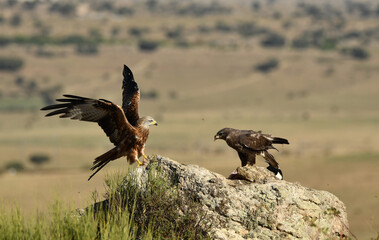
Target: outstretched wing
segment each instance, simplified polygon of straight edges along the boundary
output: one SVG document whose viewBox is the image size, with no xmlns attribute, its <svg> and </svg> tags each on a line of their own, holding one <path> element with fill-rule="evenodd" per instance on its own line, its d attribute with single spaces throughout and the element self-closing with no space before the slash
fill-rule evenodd
<svg viewBox="0 0 379 240">
<path fill-rule="evenodd" d="M 50 105 L 43 108 L 40 110 L 54 110 L 45 115 L 48 116 L 59 115 L 60 118 L 65 118 L 76 119 L 81 121 L 96 122 L 104 131 L 114 145 L 116 145 L 129 134 L 135 132 L 135 130 L 126 119 L 122 109 L 118 106 L 107 100 L 103 99 L 98 100 L 94 99 L 71 95 L 62 95 L 67 98 L 57 99 L 58 102 L 63 102 L 60 104 Z"/>
<path fill-rule="evenodd" d="M 122 89 L 123 87 L 123 99 L 122 108 L 124 112 L 127 119 L 131 125 L 136 126 L 139 118 L 138 110 L 138 106 L 140 98 L 140 93 L 139 88 L 137 84 L 134 79 L 132 71 L 125 65 L 124 64 L 123 76 L 124 76 Z"/>
<path fill-rule="evenodd" d="M 251 130 L 249 131 L 242 131 L 242 132 L 239 137 L 239 143 L 244 147 L 252 150 L 257 151 L 267 150 L 268 148 L 272 148 L 272 141 L 269 136 L 260 132 L 256 132 Z"/>
</svg>

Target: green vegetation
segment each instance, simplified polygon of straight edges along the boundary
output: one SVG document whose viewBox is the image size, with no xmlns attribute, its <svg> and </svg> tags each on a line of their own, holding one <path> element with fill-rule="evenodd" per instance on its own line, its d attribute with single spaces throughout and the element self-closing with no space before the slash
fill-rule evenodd
<svg viewBox="0 0 379 240">
<path fill-rule="evenodd" d="M 23 66 L 24 62 L 21 58 L 13 57 L 1 57 L 0 55 L 0 71 L 16 71 L 20 69 Z"/>
<path fill-rule="evenodd" d="M 57 201 L 52 206 L 49 214 L 37 213 L 33 216 L 25 217 L 20 208 L 12 208 L 10 211 L 0 207 L 0 239 L 119 239 L 210 239 L 206 232 L 199 227 L 199 219 L 203 219 L 201 204 L 194 202 L 184 202 L 178 194 L 178 189 L 168 184 L 161 170 L 152 164 L 147 172 L 146 185 L 136 176 L 129 173 L 124 179 L 120 172 L 106 179 L 107 192 L 105 201 L 97 203 L 83 210 L 76 210 Z M 97 201 L 97 196 L 95 192 L 92 200 Z"/>
<path fill-rule="evenodd" d="M 30 162 L 39 167 L 44 164 L 50 161 L 51 159 L 49 155 L 41 153 L 38 154 L 34 154 L 29 157 Z"/>
<path fill-rule="evenodd" d="M 261 72 L 266 73 L 270 72 L 279 67 L 279 61 L 277 59 L 271 58 L 273 59 L 270 59 L 258 64 L 254 67 L 255 69 L 256 70 Z"/>
<path fill-rule="evenodd" d="M 6 162 L 4 169 L 10 171 L 20 172 L 25 170 L 24 164 L 22 162 L 18 161 L 11 161 L 7 163 Z"/>
<path fill-rule="evenodd" d="M 276 153 L 287 180 L 334 193 L 346 204 L 352 230 L 361 240 L 377 234 L 379 211 L 377 207 L 379 175 L 371 169 L 378 169 L 379 138 L 373 133 L 379 132 L 377 68 L 378 64 L 379 30 L 377 26 L 379 3 L 373 0 L 330 1 L 326 0 L 312 1 L 242 0 L 237 2 L 216 0 L 211 2 L 150 0 L 144 1 L 99 0 L 95 1 L 22 1 L 10 0 L 0 4 L 0 56 L 20 59 L 23 65 L 14 71 L 0 70 L 0 168 L 4 170 L 4 166 L 12 159 L 23 163 L 26 170 L 14 176 L 11 171 L 2 171 L 0 193 L 8 207 L 16 201 L 27 214 L 38 206 L 44 211 L 57 185 L 64 182 L 59 188 L 63 197 L 77 206 L 83 206 L 84 198 L 79 198 L 95 188 L 103 189 L 103 182 L 100 177 L 87 182 L 90 166 L 94 158 L 110 148 L 111 144 L 96 124 L 43 117 L 44 113 L 38 110 L 45 105 L 52 104 L 63 94 L 74 94 L 97 98 L 105 98 L 121 105 L 122 64 L 130 65 L 141 88 L 140 114 L 152 116 L 159 121 L 159 127 L 152 129 L 146 147 L 147 154 L 158 153 L 187 164 L 196 164 L 227 176 L 239 163 L 237 155 L 211 139 L 217 130 L 226 126 L 264 131 L 289 138 L 292 145 Z M 31 166 L 30 156 L 36 153 L 47 153 L 52 160 L 41 169 Z M 125 158 L 109 163 L 105 171 L 126 167 Z M 278 47 L 267 47 L 261 44 L 266 40 L 269 45 L 278 43 Z M 274 33 L 284 38 L 284 44 L 280 37 L 268 37 Z M 143 40 L 154 42 L 144 46 Z M 258 158 L 257 164 L 266 164 Z"/>
</svg>

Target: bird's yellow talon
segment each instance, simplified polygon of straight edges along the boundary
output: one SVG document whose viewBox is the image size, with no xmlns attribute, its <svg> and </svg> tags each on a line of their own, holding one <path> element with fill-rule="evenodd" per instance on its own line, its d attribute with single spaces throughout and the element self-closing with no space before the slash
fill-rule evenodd
<svg viewBox="0 0 379 240">
<path fill-rule="evenodd" d="M 139 166 L 143 166 L 145 164 L 137 159 L 138 165 Z"/>
</svg>

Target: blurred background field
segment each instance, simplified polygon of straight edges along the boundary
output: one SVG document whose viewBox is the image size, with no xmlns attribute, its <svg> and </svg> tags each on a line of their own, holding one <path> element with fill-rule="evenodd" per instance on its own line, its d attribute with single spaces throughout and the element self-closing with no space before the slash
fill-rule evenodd
<svg viewBox="0 0 379 240">
<path fill-rule="evenodd" d="M 360 240 L 377 237 L 379 230 L 379 91 L 379 3 L 375 1 L 344 0 L 336 1 L 277 0 L 197 1 L 150 0 L 144 1 L 23 1 L 0 1 L 0 203 L 6 206 L 18 205 L 23 211 L 33 214 L 38 209 L 48 211 L 47 206 L 58 197 L 78 207 L 86 206 L 93 191 L 104 192 L 103 175 L 128 166 L 124 158 L 111 163 L 92 180 L 87 182 L 93 159 L 112 147 L 100 128 L 95 124 L 44 117 L 39 109 L 65 93 L 95 98 L 105 98 L 121 105 L 122 68 L 125 63 L 131 68 L 141 89 L 140 115 L 152 115 L 159 123 L 158 127 L 152 127 L 146 150 L 147 154 L 161 154 L 183 163 L 199 165 L 226 176 L 240 164 L 237 154 L 222 142 L 213 142 L 213 135 L 223 127 L 260 130 L 289 139 L 291 146 L 279 146 L 280 153 L 274 153 L 284 173 L 285 180 L 332 192 L 346 204 L 351 230 Z M 265 166 L 263 159 L 258 159 L 258 165 Z"/>
</svg>

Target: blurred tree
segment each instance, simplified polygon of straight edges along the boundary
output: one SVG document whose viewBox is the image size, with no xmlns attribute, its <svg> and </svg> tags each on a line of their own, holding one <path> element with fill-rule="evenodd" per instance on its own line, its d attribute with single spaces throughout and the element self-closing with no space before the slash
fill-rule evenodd
<svg viewBox="0 0 379 240">
<path fill-rule="evenodd" d="M 280 47 L 284 46 L 285 42 L 285 37 L 280 35 L 276 33 L 272 33 L 268 35 L 261 41 L 261 45 L 265 47 Z"/>
<path fill-rule="evenodd" d="M 176 27 L 171 29 L 167 29 L 165 33 L 166 37 L 172 39 L 176 39 L 181 37 L 184 30 L 183 31 L 183 26 L 178 26 Z"/>
<path fill-rule="evenodd" d="M 82 44 L 77 44 L 76 49 L 76 53 L 81 54 L 89 55 L 93 55 L 97 54 L 99 50 L 98 49 L 98 45 L 93 43 L 80 43 Z"/>
<path fill-rule="evenodd" d="M 25 168 L 23 163 L 19 161 L 11 161 L 7 163 L 6 162 L 5 168 L 6 170 L 14 172 L 20 172 L 24 170 Z"/>
<path fill-rule="evenodd" d="M 253 2 L 251 5 L 251 9 L 255 11 L 259 11 L 261 8 L 261 3 L 257 1 Z"/>
<path fill-rule="evenodd" d="M 74 15 L 76 11 L 76 6 L 74 3 L 66 2 L 58 2 L 60 1 L 52 3 L 49 9 L 50 12 L 55 13 L 55 12 L 60 14 L 64 16 L 68 16 L 69 17 Z"/>
<path fill-rule="evenodd" d="M 254 67 L 255 69 L 256 70 L 261 72 L 266 73 L 270 72 L 278 67 L 279 63 L 280 62 L 276 59 L 273 58 L 258 64 Z"/>
<path fill-rule="evenodd" d="M 22 21 L 21 15 L 17 13 L 13 15 L 10 20 L 10 25 L 14 27 L 17 27 L 21 25 Z"/>
<path fill-rule="evenodd" d="M 364 60 L 370 57 L 370 54 L 364 49 L 360 47 L 354 47 L 352 48 L 345 48 L 341 50 L 341 53 L 347 55 L 349 55 L 355 59 L 360 60 Z"/>
<path fill-rule="evenodd" d="M 20 69 L 23 65 L 24 63 L 22 59 L 14 57 L 0 57 L 0 72 L 1 70 L 8 71 L 16 71 Z"/>
<path fill-rule="evenodd" d="M 11 43 L 11 41 L 9 37 L 4 36 L 0 36 L 0 47 L 4 47 Z"/>
<path fill-rule="evenodd" d="M 156 50 L 158 48 L 159 44 L 159 42 L 157 41 L 149 40 L 145 40 L 141 39 L 140 41 L 139 39 L 138 46 L 141 51 L 143 51 L 150 52 Z"/>
<path fill-rule="evenodd" d="M 116 10 L 116 13 L 120 15 L 129 16 L 133 15 L 135 11 L 133 11 L 135 10 L 129 7 L 127 7 L 123 6 L 125 7 L 121 7 Z"/>
<path fill-rule="evenodd" d="M 35 165 L 35 166 L 40 167 L 44 164 L 48 163 L 51 159 L 49 158 L 51 157 L 46 154 L 40 153 L 38 154 L 34 154 L 29 157 L 30 162 Z"/>
</svg>

